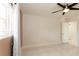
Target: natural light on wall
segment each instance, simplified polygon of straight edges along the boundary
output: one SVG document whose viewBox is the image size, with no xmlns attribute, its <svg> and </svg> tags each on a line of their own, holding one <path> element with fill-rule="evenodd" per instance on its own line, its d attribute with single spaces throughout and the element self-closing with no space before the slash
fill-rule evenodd
<svg viewBox="0 0 79 59">
<path fill-rule="evenodd" d="M 0 2 L 0 37 L 10 34 L 12 30 L 11 29 L 11 21 L 12 15 L 11 12 L 12 14 L 12 9 L 10 4 L 6 3 L 7 4 L 3 3 L 1 4 Z"/>
</svg>

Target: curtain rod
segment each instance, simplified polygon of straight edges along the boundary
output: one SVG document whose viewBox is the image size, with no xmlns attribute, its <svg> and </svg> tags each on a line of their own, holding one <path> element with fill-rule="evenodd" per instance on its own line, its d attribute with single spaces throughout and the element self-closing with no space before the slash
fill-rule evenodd
<svg viewBox="0 0 79 59">
<path fill-rule="evenodd" d="M 12 7 L 18 3 L 10 3 L 10 4 Z"/>
</svg>

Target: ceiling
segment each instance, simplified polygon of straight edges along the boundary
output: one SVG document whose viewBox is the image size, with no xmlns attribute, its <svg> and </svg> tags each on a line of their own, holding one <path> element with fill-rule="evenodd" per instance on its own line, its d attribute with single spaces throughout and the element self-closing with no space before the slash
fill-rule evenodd
<svg viewBox="0 0 79 59">
<path fill-rule="evenodd" d="M 49 15 L 53 16 L 51 15 L 60 16 L 58 15 L 62 16 L 62 11 L 55 14 L 52 14 L 51 12 L 62 9 L 62 8 L 55 3 L 21 3 L 20 6 L 23 13 L 24 14 L 29 14 L 42 15 Z M 79 13 L 79 10 L 75 11 L 77 10 L 72 10 L 67 13 L 65 14 L 69 16 L 69 15 L 74 16 L 75 15 L 79 15 L 78 11 Z M 79 8 L 79 4 L 75 5 L 77 6 L 73 6 Z M 70 2 L 69 4 L 71 4 Z M 64 4 L 64 3 L 63 2 L 63 4 Z"/>
</svg>

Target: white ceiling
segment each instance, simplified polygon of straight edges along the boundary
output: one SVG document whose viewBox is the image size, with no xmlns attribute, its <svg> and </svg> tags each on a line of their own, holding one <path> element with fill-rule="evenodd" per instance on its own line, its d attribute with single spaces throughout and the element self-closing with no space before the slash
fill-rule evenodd
<svg viewBox="0 0 79 59">
<path fill-rule="evenodd" d="M 20 5 L 21 9 L 24 14 L 30 14 L 43 15 L 57 15 L 55 16 L 60 15 L 62 16 L 62 11 L 55 14 L 51 14 L 52 11 L 57 11 L 55 10 L 63 9 L 55 3 L 21 3 Z M 78 11 L 79 13 L 79 10 L 76 11 L 76 10 L 71 11 L 73 10 L 70 11 L 66 14 L 69 16 L 70 15 L 74 15 L 72 16 L 77 15 L 79 15 Z M 73 7 L 78 7 L 79 9 L 79 4 Z M 64 4 L 64 3 L 63 2 L 63 4 Z"/>
</svg>

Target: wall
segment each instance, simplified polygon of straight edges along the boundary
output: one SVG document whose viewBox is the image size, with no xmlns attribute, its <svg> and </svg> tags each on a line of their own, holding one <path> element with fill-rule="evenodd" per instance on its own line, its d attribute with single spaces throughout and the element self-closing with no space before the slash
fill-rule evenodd
<svg viewBox="0 0 79 59">
<path fill-rule="evenodd" d="M 11 41 L 12 37 L 11 36 L 7 36 L 9 37 L 0 38 L 0 56 L 10 56 L 11 54 Z"/>
<path fill-rule="evenodd" d="M 77 24 L 77 45 L 79 48 L 79 15 L 77 18 L 76 16 Z"/>
<path fill-rule="evenodd" d="M 23 34 L 22 45 L 24 47 L 35 47 L 48 45 L 57 44 L 61 43 L 61 27 L 60 20 L 53 17 L 43 16 L 36 15 L 32 15 L 28 14 L 29 15 L 23 15 L 23 26 L 22 24 L 23 28 L 23 32 L 22 30 Z"/>
<path fill-rule="evenodd" d="M 22 39 L 23 35 L 22 31 L 22 27 L 23 23 L 22 25 L 23 21 L 22 23 L 23 14 L 21 8 L 20 11 L 20 29 L 21 33 L 20 31 L 21 35 L 20 33 L 21 40 L 20 44 L 21 42 L 21 48 L 22 46 Z"/>
</svg>

